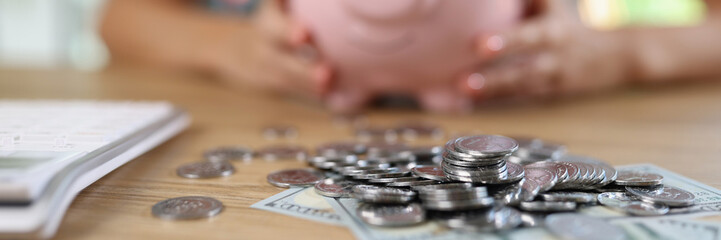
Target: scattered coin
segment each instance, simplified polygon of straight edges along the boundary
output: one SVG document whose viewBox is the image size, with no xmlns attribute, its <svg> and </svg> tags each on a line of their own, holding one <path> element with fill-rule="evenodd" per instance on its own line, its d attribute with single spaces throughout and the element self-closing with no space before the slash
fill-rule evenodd
<svg viewBox="0 0 721 240">
<path fill-rule="evenodd" d="M 211 178 L 229 176 L 235 172 L 235 168 L 229 162 L 225 161 L 221 161 L 219 162 L 203 162 L 191 163 L 180 166 L 176 171 L 177 175 L 186 178 Z"/>
<path fill-rule="evenodd" d="M 658 174 L 645 172 L 631 171 L 622 171 L 618 173 L 618 177 L 615 181 L 615 184 L 622 186 L 650 186 L 662 184 L 663 176 Z"/>
<path fill-rule="evenodd" d="M 223 204 L 219 201 L 210 197 L 194 196 L 188 196 L 186 197 L 182 197 L 167 199 L 156 203 L 152 208 L 152 214 L 156 217 L 169 220 L 178 220 L 195 219 L 212 217 L 220 213 L 223 209 Z"/>
<path fill-rule="evenodd" d="M 357 182 L 350 180 L 339 178 L 329 178 L 322 181 L 316 183 L 314 187 L 316 192 L 321 195 L 328 197 L 339 197 L 346 198 L 350 197 L 351 189 L 354 186 L 359 184 Z"/>
<path fill-rule="evenodd" d="M 314 185 L 325 178 L 323 174 L 315 170 L 309 169 L 291 169 L 287 170 L 283 170 L 270 173 L 267 177 L 267 181 L 274 186 L 286 188 L 293 187 L 313 186 Z"/>
<path fill-rule="evenodd" d="M 385 227 L 398 227 L 414 225 L 423 222 L 425 219 L 426 214 L 424 209 L 419 204 L 415 203 L 404 205 L 388 205 L 368 204 L 361 204 L 356 210 L 358 217 L 366 223 L 371 225 Z"/>
<path fill-rule="evenodd" d="M 605 240 L 620 240 L 627 239 L 625 232 L 620 228 L 601 219 L 573 213 L 562 213 L 560 214 L 552 214 L 546 217 L 546 228 L 556 235 L 564 239 Z"/>
<path fill-rule="evenodd" d="M 690 206 L 694 204 L 695 198 L 694 194 L 685 190 L 674 187 L 669 186 L 665 186 L 659 191 L 652 188 L 634 187 L 626 187 L 627 191 L 632 194 L 644 201 L 663 204 L 673 207 L 681 207 Z"/>
</svg>

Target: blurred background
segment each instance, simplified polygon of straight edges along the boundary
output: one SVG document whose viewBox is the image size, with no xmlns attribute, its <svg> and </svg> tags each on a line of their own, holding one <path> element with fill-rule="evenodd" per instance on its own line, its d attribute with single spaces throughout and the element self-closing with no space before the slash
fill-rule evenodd
<svg viewBox="0 0 721 240">
<path fill-rule="evenodd" d="M 87 71 L 95 71 L 103 68 L 109 61 L 109 55 L 97 31 L 102 14 L 105 0 L 0 0 L 0 68 L 69 68 Z M 704 18 L 705 8 L 702 0 L 578 0 L 578 11 L 581 18 L 589 27 L 601 30 L 610 30 L 641 25 L 646 26 L 679 26 L 696 24 Z M 204 3 L 212 10 L 216 6 L 238 1 L 228 0 L 211 0 Z"/>
</svg>

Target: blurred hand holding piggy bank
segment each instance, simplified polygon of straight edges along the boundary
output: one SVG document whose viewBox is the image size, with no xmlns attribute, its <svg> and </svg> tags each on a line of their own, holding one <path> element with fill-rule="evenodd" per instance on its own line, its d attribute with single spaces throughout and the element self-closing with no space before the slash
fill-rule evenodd
<svg viewBox="0 0 721 240">
<path fill-rule="evenodd" d="M 474 41 L 478 36 L 508 28 L 520 20 L 523 9 L 523 2 L 514 0 L 290 0 L 288 4 L 292 20 L 308 28 L 315 44 L 324 59 L 332 65 L 335 76 L 327 100 L 331 109 L 338 111 L 351 111 L 361 107 L 374 97 L 385 94 L 397 94 L 415 96 L 424 108 L 432 110 L 456 110 L 469 107 L 472 102 L 458 90 L 459 79 L 463 73 L 471 72 L 481 64 L 481 60 L 474 50 Z"/>
</svg>

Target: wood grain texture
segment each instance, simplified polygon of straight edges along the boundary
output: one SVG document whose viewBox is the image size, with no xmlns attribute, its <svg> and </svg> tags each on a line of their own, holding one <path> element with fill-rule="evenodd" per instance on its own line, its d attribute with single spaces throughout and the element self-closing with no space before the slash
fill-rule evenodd
<svg viewBox="0 0 721 240">
<path fill-rule="evenodd" d="M 34 71 L 0 70 L 0 98 L 121 99 L 146 100 L 166 100 L 185 108 L 193 118 L 193 123 L 185 132 L 107 175 L 80 193 L 65 216 L 56 238 L 61 239 L 349 239 L 353 236 L 346 229 L 249 208 L 253 203 L 283 191 L 266 183 L 266 174 L 277 169 L 305 166 L 298 162 L 267 162 L 257 159 L 248 164 L 235 163 L 238 172 L 228 178 L 197 180 L 177 177 L 174 170 L 181 164 L 201 160 L 202 151 L 216 146 L 239 144 L 255 148 L 274 143 L 263 138 L 259 129 L 270 124 L 288 124 L 299 127 L 299 137 L 292 142 L 310 147 L 331 140 L 352 139 L 351 128 L 334 123 L 332 115 L 319 106 L 250 89 L 229 88 L 200 77 L 117 69 L 98 73 L 80 73 L 68 71 Z M 721 84 L 695 84 L 652 89 L 626 89 L 598 96 L 579 98 L 551 103 L 497 106 L 487 107 L 467 116 L 433 115 L 410 109 L 375 109 L 366 114 L 373 125 L 389 126 L 402 121 L 421 120 L 440 124 L 448 133 L 479 131 L 498 134 L 534 136 L 567 144 L 570 152 L 596 157 L 617 165 L 641 163 L 652 163 L 721 189 Z M 196 221 L 163 221 L 152 217 L 150 211 L 152 205 L 163 199 L 187 195 L 202 195 L 217 198 L 226 205 L 224 212 L 214 218 Z"/>
</svg>

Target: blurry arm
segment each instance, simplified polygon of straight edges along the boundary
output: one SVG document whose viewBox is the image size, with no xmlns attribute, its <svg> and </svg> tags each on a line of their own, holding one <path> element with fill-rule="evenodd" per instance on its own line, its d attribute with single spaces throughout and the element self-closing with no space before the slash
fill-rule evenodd
<svg viewBox="0 0 721 240">
<path fill-rule="evenodd" d="M 120 62 L 133 62 L 168 68 L 204 70 L 211 61 L 210 48 L 223 44 L 219 43 L 230 34 L 239 34 L 245 28 L 249 28 L 248 24 L 235 18 L 213 16 L 197 6 L 195 1 L 179 0 L 110 0 L 106 7 L 106 11 L 101 28 L 102 35 L 112 55 L 113 61 Z"/>
</svg>

